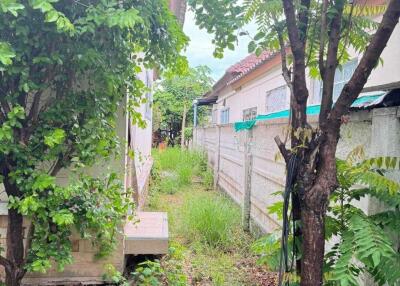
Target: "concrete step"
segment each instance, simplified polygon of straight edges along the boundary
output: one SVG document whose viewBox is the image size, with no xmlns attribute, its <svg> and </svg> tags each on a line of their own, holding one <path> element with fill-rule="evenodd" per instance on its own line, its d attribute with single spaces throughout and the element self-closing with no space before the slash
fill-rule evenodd
<svg viewBox="0 0 400 286">
<path fill-rule="evenodd" d="M 163 212 L 136 212 L 134 221 L 127 222 L 124 229 L 125 239 L 124 254 L 134 254 L 132 255 L 151 254 L 156 255 L 168 253 L 168 242 L 169 238 L 167 213 Z"/>
</svg>

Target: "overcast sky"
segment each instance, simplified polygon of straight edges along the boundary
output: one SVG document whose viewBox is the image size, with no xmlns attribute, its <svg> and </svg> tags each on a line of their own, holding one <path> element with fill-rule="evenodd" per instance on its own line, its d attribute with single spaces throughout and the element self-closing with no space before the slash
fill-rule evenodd
<svg viewBox="0 0 400 286">
<path fill-rule="evenodd" d="M 211 42 L 213 36 L 209 34 L 204 30 L 200 30 L 195 24 L 194 13 L 188 10 L 185 17 L 184 31 L 190 38 L 190 42 L 186 52 L 186 55 L 189 61 L 190 66 L 194 67 L 200 65 L 206 65 L 210 67 L 212 71 L 212 76 L 216 81 L 222 76 L 228 67 L 244 58 L 248 54 L 247 49 L 247 45 L 249 41 L 249 37 L 240 37 L 239 42 L 234 51 L 226 50 L 224 54 L 224 58 L 220 59 L 214 58 L 213 55 L 214 46 Z"/>
</svg>

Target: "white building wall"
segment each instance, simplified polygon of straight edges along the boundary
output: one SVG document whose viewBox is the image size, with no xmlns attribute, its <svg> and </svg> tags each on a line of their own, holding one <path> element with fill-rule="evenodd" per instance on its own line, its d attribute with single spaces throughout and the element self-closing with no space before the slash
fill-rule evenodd
<svg viewBox="0 0 400 286">
<path fill-rule="evenodd" d="M 254 222 L 265 232 L 271 232 L 277 229 L 282 221 L 268 213 L 267 207 L 283 199 L 279 196 L 273 195 L 276 191 L 283 191 L 285 182 L 285 163 L 275 156 L 280 153 L 273 138 L 278 135 L 283 139 L 283 133 L 288 123 L 287 118 L 283 118 L 265 121 L 258 121 L 252 131 L 252 138 L 250 142 L 250 151 L 253 158 L 252 162 L 251 183 L 251 216 Z M 204 149 L 209 158 L 209 164 L 215 168 L 214 172 L 217 186 L 229 195 L 239 205 L 243 205 L 244 191 L 244 154 L 246 138 L 246 131 L 235 132 L 232 123 L 221 126 L 199 128 L 195 129 L 194 148 Z M 351 111 L 349 123 L 341 126 L 341 135 L 337 149 L 337 157 L 344 158 L 356 147 L 362 146 L 367 157 L 386 156 L 400 156 L 400 123 L 399 119 L 400 107 L 374 109 L 370 111 Z M 375 213 L 380 206 L 373 199 L 363 199 L 357 205 L 366 213 Z M 393 178 L 399 180 L 399 172 L 388 174 Z M 317 122 L 317 116 L 313 116 L 309 119 L 314 126 Z"/>
<path fill-rule="evenodd" d="M 257 107 L 257 114 L 266 114 L 266 92 L 286 84 L 283 78 L 280 64 L 277 64 L 265 73 L 244 83 L 241 87 L 233 90 L 232 85 L 225 87 L 220 93 L 217 102 L 217 123 L 220 124 L 220 114 L 222 109 L 229 108 L 229 123 L 231 123 L 243 120 L 243 110 L 247 108 Z M 397 25 L 387 45 L 382 54 L 381 58 L 383 62 L 378 65 L 372 72 L 365 86 L 366 88 L 400 82 L 400 25 Z M 307 80 L 307 84 L 309 91 L 309 104 L 319 104 L 319 91 L 318 80 L 312 78 L 308 76 Z M 355 59 L 359 62 L 362 56 L 351 50 L 350 51 L 351 59 Z M 289 108 L 289 90 L 287 90 L 287 108 Z M 246 77 L 249 77 L 250 73 L 238 81 L 244 81 Z M 378 17 L 375 21 L 381 21 Z"/>
</svg>

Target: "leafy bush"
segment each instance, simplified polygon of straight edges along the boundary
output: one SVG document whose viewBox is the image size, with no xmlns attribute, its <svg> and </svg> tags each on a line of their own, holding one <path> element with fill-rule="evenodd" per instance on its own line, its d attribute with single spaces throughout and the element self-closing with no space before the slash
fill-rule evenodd
<svg viewBox="0 0 400 286">
<path fill-rule="evenodd" d="M 126 278 L 123 276 L 121 272 L 117 271 L 113 264 L 106 264 L 105 267 L 105 272 L 103 275 L 103 280 L 109 282 L 113 283 L 114 285 L 123 286 L 129 286 L 129 284 Z"/>
<path fill-rule="evenodd" d="M 359 276 L 365 273 L 372 278 L 377 285 L 397 285 L 400 281 L 400 254 L 398 250 L 398 242 L 396 237 L 400 228 L 400 184 L 383 175 L 399 168 L 400 159 L 392 157 L 363 159 L 363 153 L 356 149 L 348 155 L 346 160 L 337 159 L 338 178 L 340 187 L 331 197 L 330 205 L 326 221 L 325 232 L 327 241 L 334 237 L 340 239 L 325 256 L 325 264 L 324 271 L 325 285 L 359 285 Z M 278 238 L 279 234 L 267 235 L 253 245 L 253 251 L 260 256 L 259 262 L 272 268 L 276 269 L 279 261 L 280 245 Z M 366 214 L 353 203 L 367 196 L 375 198 L 385 207 L 376 213 Z M 279 204 L 275 204 L 269 211 L 274 213 L 278 212 Z M 356 184 L 364 186 L 361 188 L 353 188 Z M 280 211 L 283 211 L 281 202 Z"/>
<path fill-rule="evenodd" d="M 148 260 L 146 261 L 138 264 L 138 266 L 132 274 L 135 282 L 135 285 L 140 286 L 155 286 L 162 285 L 161 281 L 164 274 L 164 270 L 162 268 L 159 260 L 152 261 Z"/>
<path fill-rule="evenodd" d="M 203 184 L 206 188 L 206 189 L 210 190 L 213 189 L 214 177 L 212 170 L 211 170 L 207 168 L 206 170 L 202 172 L 202 176 Z"/>
<path fill-rule="evenodd" d="M 198 240 L 211 246 L 227 249 L 234 243 L 235 235 L 239 227 L 240 229 L 240 213 L 234 203 L 221 196 L 212 196 L 208 194 L 200 193 L 198 195 L 193 197 L 184 207 L 183 212 L 183 228 L 187 238 L 192 241 Z"/>
<path fill-rule="evenodd" d="M 203 153 L 179 148 L 169 148 L 162 151 L 154 151 L 153 156 L 155 160 L 153 175 L 153 181 L 159 182 L 154 184 L 160 192 L 171 194 L 173 194 L 181 188 L 190 184 L 195 176 L 201 176 L 207 186 L 212 184 L 209 171 L 207 169 L 206 159 Z"/>
<path fill-rule="evenodd" d="M 178 165 L 176 170 L 178 177 L 178 182 L 179 186 L 183 186 L 188 185 L 192 182 L 193 174 L 193 166 L 190 164 L 182 164 Z"/>
<path fill-rule="evenodd" d="M 183 269 L 184 261 L 184 254 L 185 248 L 181 244 L 172 242 L 169 250 L 169 254 L 162 261 L 162 266 L 165 270 L 165 274 L 168 285 L 179 286 L 184 286 L 188 285 L 188 280 L 185 274 Z"/>
<path fill-rule="evenodd" d="M 172 177 L 166 177 L 168 178 L 163 178 L 159 183 L 159 187 L 158 185 L 159 191 L 160 193 L 173 194 L 174 194 L 178 191 L 180 187 L 176 178 Z"/>
</svg>

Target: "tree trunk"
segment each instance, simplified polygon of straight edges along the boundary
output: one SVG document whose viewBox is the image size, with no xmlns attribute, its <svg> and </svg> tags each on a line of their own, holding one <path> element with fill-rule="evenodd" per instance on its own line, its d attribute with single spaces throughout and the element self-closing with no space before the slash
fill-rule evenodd
<svg viewBox="0 0 400 286">
<path fill-rule="evenodd" d="M 7 286 L 19 286 L 21 282 L 24 272 L 23 266 L 24 262 L 23 229 L 23 217 L 17 210 L 13 209 L 8 209 L 8 216 L 7 239 L 6 241 L 7 245 L 7 251 L 6 255 L 9 262 L 10 260 L 10 266 L 5 268 L 6 270 L 6 277 L 5 281 Z"/>
<path fill-rule="evenodd" d="M 187 113 L 186 104 L 184 104 L 183 114 L 182 119 L 181 138 L 181 148 L 184 148 L 185 146 L 185 133 L 186 119 Z"/>
<path fill-rule="evenodd" d="M 324 252 L 325 240 L 325 224 L 324 219 L 325 213 L 320 213 L 308 208 L 304 208 L 301 213 L 302 219 L 302 237 L 303 235 L 302 252 L 301 277 L 301 286 L 313 286 L 322 285 Z"/>
</svg>

